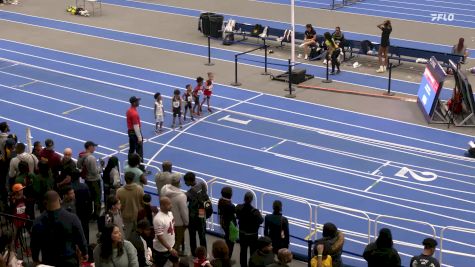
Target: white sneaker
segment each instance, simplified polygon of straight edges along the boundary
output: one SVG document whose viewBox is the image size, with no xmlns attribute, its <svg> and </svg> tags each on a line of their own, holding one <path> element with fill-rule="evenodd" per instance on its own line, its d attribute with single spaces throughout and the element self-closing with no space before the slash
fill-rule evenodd
<svg viewBox="0 0 475 267">
<path fill-rule="evenodd" d="M 297 56 L 299 59 L 302 58 L 302 54 L 298 54 L 298 56 Z"/>
<path fill-rule="evenodd" d="M 327 64 L 327 60 L 325 59 L 323 62 L 324 65 Z"/>
<path fill-rule="evenodd" d="M 305 55 L 304 59 L 307 60 L 308 60 L 308 55 Z"/>
<path fill-rule="evenodd" d="M 383 66 L 379 66 L 381 67 L 377 70 L 375 71 L 378 73 L 383 73 L 384 71 L 384 67 Z"/>
</svg>

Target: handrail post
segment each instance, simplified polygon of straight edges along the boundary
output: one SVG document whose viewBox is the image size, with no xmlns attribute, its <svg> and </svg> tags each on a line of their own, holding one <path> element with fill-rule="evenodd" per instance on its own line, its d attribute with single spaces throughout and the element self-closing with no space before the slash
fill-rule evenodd
<svg viewBox="0 0 475 267">
<path fill-rule="evenodd" d="M 266 40 L 267 39 L 263 38 L 264 46 L 264 73 L 263 71 L 262 75 L 269 75 L 271 74 L 267 72 L 268 58 L 268 49 L 267 51 L 268 46 L 266 44 Z"/>
<path fill-rule="evenodd" d="M 235 79 L 233 83 L 231 83 L 231 85 L 235 86 L 239 86 L 243 85 L 239 82 L 238 81 L 238 54 L 236 54 L 235 57 Z"/>
<path fill-rule="evenodd" d="M 292 94 L 292 63 L 290 58 L 288 61 L 288 88 L 284 89 L 285 91 L 289 91 L 289 93 L 285 95 L 286 97 L 290 98 L 294 98 L 297 96 L 294 94 Z"/>
<path fill-rule="evenodd" d="M 389 63 L 388 66 L 389 70 L 388 68 L 388 88 L 387 92 L 383 93 L 385 95 L 389 96 L 393 96 L 396 95 L 392 92 L 391 91 L 391 85 L 392 69 L 392 63 Z"/>
<path fill-rule="evenodd" d="M 210 41 L 211 37 L 209 35 L 207 36 L 208 40 L 208 62 L 204 65 L 208 66 L 212 66 L 215 64 L 211 62 L 211 46 Z"/>
<path fill-rule="evenodd" d="M 322 83 L 332 83 L 332 81 L 333 80 L 329 79 L 329 63 L 330 59 L 328 57 L 328 53 L 326 57 L 325 56 L 326 60 L 326 76 L 325 80 L 322 80 Z"/>
</svg>

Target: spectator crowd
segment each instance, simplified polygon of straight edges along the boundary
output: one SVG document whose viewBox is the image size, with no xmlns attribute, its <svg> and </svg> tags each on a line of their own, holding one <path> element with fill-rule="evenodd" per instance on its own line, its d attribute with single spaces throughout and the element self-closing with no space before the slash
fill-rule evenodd
<svg viewBox="0 0 475 267">
<path fill-rule="evenodd" d="M 206 183 L 199 180 L 192 171 L 183 175 L 173 171 L 172 163 L 166 160 L 162 164 L 162 171 L 155 176 L 159 207 L 153 206 L 152 201 L 153 196 L 143 191 L 147 181 L 140 154 L 129 153 L 123 176 L 125 183 L 121 184 L 121 172 L 118 157 L 110 156 L 106 162 L 96 157 L 97 143 L 90 141 L 85 142 L 83 151 L 78 152 L 78 160 L 73 159 L 72 148 L 65 148 L 62 154 L 57 153 L 52 139 L 34 143 L 30 154 L 26 145 L 18 141 L 6 122 L 1 122 L 0 130 L 0 213 L 12 215 L 12 230 L 0 229 L 0 267 L 14 267 L 23 266 L 16 253 L 20 248 L 29 248 L 23 256 L 31 257 L 34 265 L 42 264 L 61 267 L 96 266 L 101 267 L 139 267 L 162 266 L 170 263 L 174 266 L 189 266 L 224 267 L 236 264 L 245 267 L 278 266 L 288 266 L 293 257 L 289 250 L 290 240 L 289 221 L 283 214 L 283 203 L 277 200 L 273 202 L 273 212 L 264 216 L 254 205 L 254 194 L 246 192 L 242 203 L 235 205 L 233 201 L 233 188 L 224 186 L 217 204 L 217 212 L 224 237 L 208 246 L 206 236 L 206 221 L 213 213 L 213 205 L 208 195 Z M 315 242 L 314 257 L 310 259 L 312 267 L 343 267 L 342 256 L 345 236 L 333 223 L 327 223 L 323 225 L 322 237 Z M 369 266 L 400 266 L 401 262 L 389 229 L 383 228 L 376 241 L 368 245 L 363 254 Z M 423 241 L 424 249 L 422 254 L 414 257 L 410 266 L 440 266 L 433 256 L 437 242 L 430 237 Z M 234 246 L 238 240 L 240 245 L 239 263 L 232 261 Z M 97 224 L 98 234 L 90 239 L 90 223 Z M 264 235 L 258 236 L 262 226 Z M 188 243 L 184 238 L 188 231 Z"/>
</svg>

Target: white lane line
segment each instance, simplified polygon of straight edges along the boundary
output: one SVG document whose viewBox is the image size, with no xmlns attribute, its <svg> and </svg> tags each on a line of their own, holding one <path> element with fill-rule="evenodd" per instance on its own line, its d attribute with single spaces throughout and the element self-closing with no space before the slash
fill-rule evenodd
<svg viewBox="0 0 475 267">
<path fill-rule="evenodd" d="M 314 148 L 316 148 L 320 150 L 332 152 L 343 155 L 348 156 L 354 156 L 358 158 L 362 158 L 365 160 L 373 161 L 367 158 L 369 158 L 369 157 L 362 155 L 351 155 L 353 154 L 337 151 L 338 150 L 333 151 L 330 149 L 322 147 L 318 147 L 311 145 L 310 145 L 303 143 L 296 143 L 298 144 L 308 146 Z M 13 90 L 17 90 L 26 93 L 28 93 L 55 100 L 73 105 L 78 105 L 78 104 L 51 97 L 45 96 L 31 92 L 25 91 L 18 89 L 12 88 Z M 92 108 L 86 107 L 84 107 L 95 111 L 100 112 L 119 117 L 123 118 L 123 116 L 108 112 Z M 247 147 L 224 141 L 214 139 L 210 138 L 215 141 L 216 141 L 236 146 L 252 149 L 251 147 Z M 350 173 L 351 172 L 359 173 L 359 171 L 349 169 Z M 311 165 L 313 165 L 321 167 L 325 167 L 320 164 L 314 165 L 317 163 L 315 163 Z M 450 191 L 455 191 L 460 192 L 460 191 L 452 189 L 444 189 Z M 444 177 L 444 178 L 458 182 L 456 179 L 452 179 Z M 145 122 L 143 122 L 147 124 L 154 125 L 153 123 Z M 428 185 L 427 185 L 423 184 L 421 185 L 426 187 L 428 187 L 426 186 L 433 187 Z M 296 158 L 297 162 L 302 160 Z M 190 133 L 189 133 L 185 133 L 189 135 L 194 135 Z M 406 181 L 409 183 L 413 183 L 415 182 Z M 470 183 L 462 181 L 464 183 L 470 184 Z M 379 162 L 380 160 L 376 161 L 374 162 Z M 308 162 L 310 161 L 305 161 Z"/>
<path fill-rule="evenodd" d="M 39 81 L 36 80 L 26 83 L 18 85 L 12 86 L 15 87 L 22 88 L 29 85 L 34 84 L 38 82 Z"/>
<path fill-rule="evenodd" d="M 366 192 L 367 192 L 379 183 L 386 177 L 382 176 L 381 177 L 367 188 L 363 191 Z"/>
<path fill-rule="evenodd" d="M 248 125 L 252 120 L 242 120 L 230 117 L 230 115 L 227 115 L 219 119 L 218 120 L 218 121 L 222 121 L 222 120 L 231 122 L 240 124 L 244 125 Z"/>
<path fill-rule="evenodd" d="M 381 166 L 371 173 L 372 175 L 376 175 L 382 168 L 388 166 L 391 162 L 392 161 L 388 161 Z"/>
<path fill-rule="evenodd" d="M 335 188 L 334 186 L 327 186 L 320 184 L 314 184 L 314 185 L 327 188 L 329 189 L 338 191 L 352 195 L 355 195 L 370 199 L 375 201 L 397 206 L 413 210 L 416 210 L 420 212 L 451 219 L 459 221 L 466 222 L 471 224 L 475 224 L 475 223 L 471 222 L 461 219 L 453 217 L 446 216 L 446 215 L 428 211 L 424 209 L 419 209 L 396 203 L 376 198 L 370 196 L 362 195 L 355 193 L 342 189 Z M 188 169 L 181 169 L 198 173 L 203 174 L 210 177 L 216 177 L 222 179 L 226 181 L 231 181 L 226 178 L 219 177 L 201 172 Z M 40 128 L 33 126 L 29 124 L 22 123 L 5 117 L 0 117 L 8 121 L 16 122 L 34 128 L 40 129 Z M 293 179 L 301 182 L 308 183 L 299 177 L 295 178 L 288 174 L 285 174 L 284 177 L 288 177 L 289 179 Z M 423 202 L 417 204 L 419 204 L 432 206 L 433 205 Z M 280 192 L 272 191 L 277 193 L 287 195 L 287 194 Z M 153 162 L 159 164 L 160 162 L 154 160 Z M 310 199 L 306 199 L 312 202 L 316 200 Z M 68 136 L 64 136 L 69 138 L 74 139 L 74 138 Z M 179 150 L 184 150 L 186 149 L 176 148 Z M 188 151 L 192 153 L 196 153 L 198 152 Z M 246 164 L 237 163 L 241 165 L 245 165 Z M 174 167 L 180 168 L 178 165 Z M 122 152 L 121 154 L 127 154 Z M 265 170 L 264 168 L 259 170 Z M 413 203 L 417 203 L 415 200 Z M 274 172 L 273 170 L 269 172 Z M 269 191 L 268 189 L 264 191 Z M 443 208 L 448 208 L 447 206 Z"/>
<path fill-rule="evenodd" d="M 189 79 L 189 77 L 182 76 L 160 71 L 130 65 L 101 59 L 57 50 L 13 41 L 2 39 L 0 37 L 0 40 L 36 47 L 43 49 L 71 55 L 80 56 L 86 58 L 104 62 L 111 63 L 123 66 L 135 68 L 158 73 L 161 73 L 173 76 L 185 78 Z M 454 133 L 447 130 L 434 128 L 428 126 L 405 122 L 393 119 L 386 118 L 378 116 L 365 114 L 360 112 L 351 111 L 342 109 L 304 101 L 296 99 L 291 100 L 312 105 L 361 115 L 363 116 L 376 118 L 401 123 L 408 125 L 424 128 L 428 128 L 434 131 L 440 131 Z M 146 80 L 124 75 L 83 66 L 57 60 L 37 56 L 30 54 L 0 48 L 0 50 L 3 50 L 36 58 L 39 58 L 47 60 L 94 70 L 119 76 L 121 76 L 153 83 L 161 84 L 154 81 Z M 141 90 L 124 86 L 114 84 L 89 78 L 82 76 L 78 76 L 81 78 L 98 82 L 130 89 L 131 90 L 144 92 Z M 75 77 L 78 77 L 77 75 L 62 72 L 46 68 L 40 67 L 25 63 L 22 64 L 29 66 L 47 70 Z M 233 88 L 238 90 L 256 93 L 254 91 L 247 89 L 225 85 L 217 83 L 219 85 Z M 304 116 L 304 114 L 283 109 L 278 109 L 280 110 Z M 268 94 L 263 95 L 289 100 L 281 96 L 277 96 Z M 263 106 L 269 108 L 273 108 L 273 107 L 251 103 L 248 104 L 259 106 Z M 235 101 L 234 99 L 216 95 L 218 97 Z M 458 133 L 458 135 L 472 137 L 470 135 Z M 175 88 L 180 88 L 172 85 L 163 84 Z M 425 140 L 415 138 L 416 140 L 424 142 Z M 17 63 L 19 62 L 6 59 L 9 61 Z M 383 133 L 392 134 L 392 133 L 382 131 Z M 343 123 L 338 121 L 332 121 L 336 123 Z M 410 139 L 412 137 L 402 136 L 406 138 Z M 354 127 L 359 127 L 356 125 L 350 125 Z M 364 129 L 374 130 L 370 128 L 366 128 Z M 149 94 L 153 94 L 152 93 L 144 91 Z"/>
<path fill-rule="evenodd" d="M 268 152 L 272 149 L 282 144 L 287 141 L 289 140 L 285 139 L 276 144 L 264 150 L 266 152 Z"/>
<path fill-rule="evenodd" d="M 193 124 L 185 128 L 176 135 L 173 137 L 158 150 L 149 160 L 147 164 L 148 165 L 167 147 L 177 138 L 187 131 L 189 129 L 200 122 L 201 121 L 205 120 L 207 117 L 215 115 L 232 108 L 241 104 L 252 100 L 263 95 L 262 93 L 261 93 L 247 99 L 234 104 L 209 115 L 200 119 Z"/>
<path fill-rule="evenodd" d="M 78 106 L 78 107 L 62 112 L 63 115 L 67 115 L 73 112 L 83 108 L 83 106 Z"/>
</svg>

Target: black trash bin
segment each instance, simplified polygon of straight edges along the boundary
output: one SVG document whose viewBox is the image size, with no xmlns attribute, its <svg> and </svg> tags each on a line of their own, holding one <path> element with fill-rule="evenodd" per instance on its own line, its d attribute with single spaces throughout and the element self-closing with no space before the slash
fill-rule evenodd
<svg viewBox="0 0 475 267">
<path fill-rule="evenodd" d="M 207 12 L 205 13 L 201 13 L 200 16 L 198 26 L 198 30 L 204 34 L 206 36 L 208 36 L 210 33 L 210 16 L 215 15 L 215 13 Z"/>
<path fill-rule="evenodd" d="M 210 31 L 209 35 L 212 37 L 216 38 L 220 38 L 222 37 L 221 35 L 222 27 L 224 19 L 224 16 L 214 14 L 216 15 L 210 15 L 209 17 L 210 27 Z"/>
</svg>

